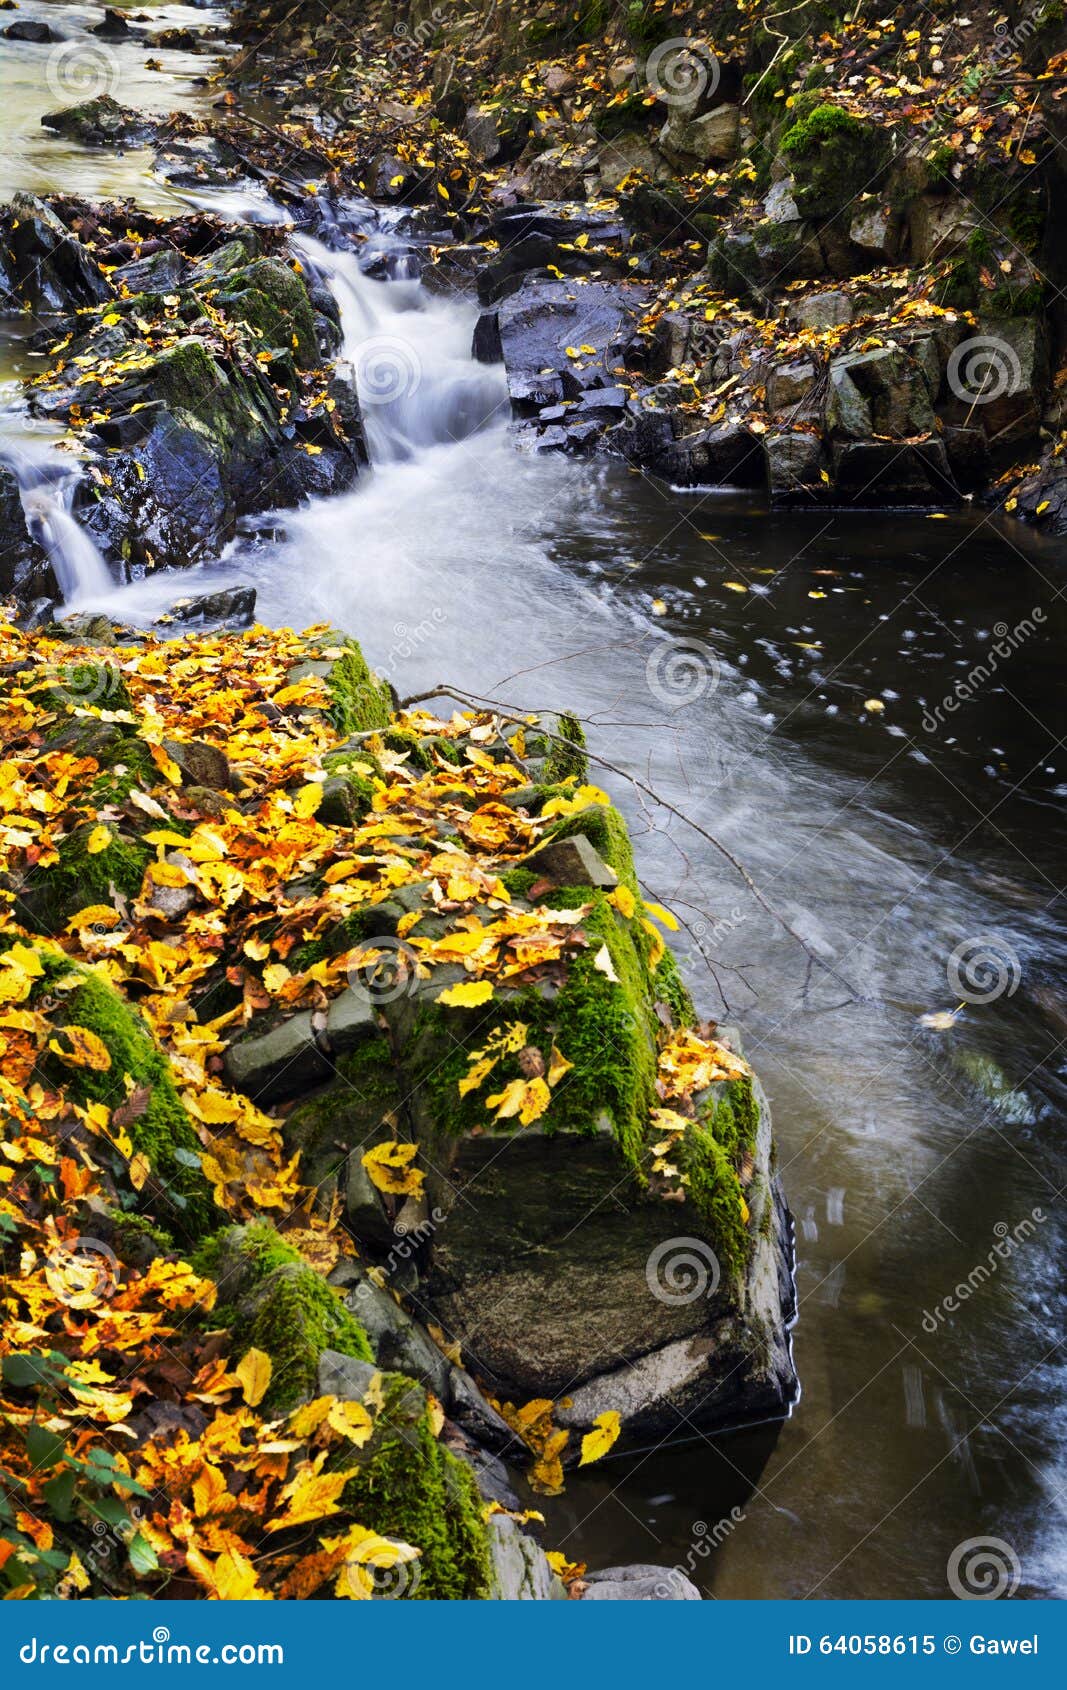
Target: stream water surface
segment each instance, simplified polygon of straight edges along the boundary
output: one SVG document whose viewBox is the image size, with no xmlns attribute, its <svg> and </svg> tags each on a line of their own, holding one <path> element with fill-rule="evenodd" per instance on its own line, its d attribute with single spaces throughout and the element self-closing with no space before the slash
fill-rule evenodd
<svg viewBox="0 0 1067 1690">
<path fill-rule="evenodd" d="M 609 1459 L 545 1506 L 551 1542 L 590 1564 L 677 1563 L 714 1597 L 948 1596 L 950 1560 L 977 1538 L 1030 1596 L 1067 1593 L 1067 1447 L 1063 1285 L 1067 959 L 1062 552 L 982 513 L 773 512 L 750 496 L 720 491 L 682 494 L 622 467 L 526 455 L 508 433 L 502 373 L 470 363 L 473 306 L 425 293 L 399 240 L 365 207 L 352 209 L 359 238 L 335 253 L 306 240 L 303 255 L 336 292 L 374 462 L 352 493 L 255 525 L 218 565 L 181 578 L 134 583 L 101 596 L 116 617 L 147 620 L 183 592 L 238 580 L 255 584 L 264 621 L 301 626 L 323 618 L 353 631 L 403 695 L 447 684 L 526 708 L 572 707 L 592 724 L 592 751 L 651 788 L 701 830 L 605 770 L 631 821 L 645 887 L 683 920 L 676 942 L 704 1012 L 737 1024 L 772 1099 L 784 1185 L 797 1221 L 797 1362 L 804 1394 L 788 1422 Z M 55 141 L 37 173 L 86 193 L 104 191 L 105 166 Z M 708 833 L 737 855 L 807 948 L 756 903 Z M 0 123 L 17 126 L 30 98 L 14 76 Z M 83 19 L 89 12 L 39 0 L 24 13 Z M 124 104 L 170 105 L 153 82 L 151 97 L 122 86 Z M 9 376 L 26 366 L 14 325 L 7 346 Z M 144 167 L 120 188 L 153 203 Z"/>
</svg>

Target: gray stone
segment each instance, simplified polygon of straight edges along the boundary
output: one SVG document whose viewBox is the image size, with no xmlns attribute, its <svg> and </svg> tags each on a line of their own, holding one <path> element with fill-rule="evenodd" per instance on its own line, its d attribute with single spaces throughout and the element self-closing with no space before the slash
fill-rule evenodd
<svg viewBox="0 0 1067 1690">
<path fill-rule="evenodd" d="M 852 305 L 847 295 L 834 291 L 829 291 L 809 295 L 791 307 L 793 316 L 801 327 L 819 331 L 850 322 L 852 318 Z"/>
<path fill-rule="evenodd" d="M 625 132 L 601 144 L 598 155 L 598 167 L 602 189 L 614 194 L 629 176 L 637 173 L 655 181 L 667 180 L 671 175 L 671 168 L 663 158 L 650 144 L 644 135 L 633 132 Z"/>
<path fill-rule="evenodd" d="M 231 783 L 231 772 L 226 754 L 217 746 L 205 740 L 176 740 L 167 738 L 163 742 L 163 748 L 180 769 L 184 786 L 206 787 L 219 792 L 227 792 Z"/>
<path fill-rule="evenodd" d="M 518 1522 L 505 1515 L 493 1514 L 488 1521 L 489 1550 L 491 1565 L 491 1598 L 503 1600 L 537 1600 L 566 1599 L 566 1593 L 562 1583 L 549 1564 L 544 1552 L 532 1537 L 525 1533 Z"/>
<path fill-rule="evenodd" d="M 871 423 L 866 432 L 896 438 L 910 438 L 932 432 L 936 425 L 929 390 L 921 365 L 901 347 L 883 346 L 864 353 L 852 353 L 834 360 L 831 366 L 831 378 L 835 391 L 848 392 L 839 380 L 843 375 L 861 395 L 869 408 Z M 851 424 L 845 431 L 857 437 Z"/>
<path fill-rule="evenodd" d="M 325 1350 L 319 1357 L 316 1382 L 318 1395 L 331 1395 L 343 1400 L 362 1400 L 375 1376 L 380 1370 L 374 1365 L 332 1350 Z"/>
<path fill-rule="evenodd" d="M 835 433 L 857 440 L 870 438 L 873 427 L 870 405 L 846 369 L 840 363 L 831 364 L 830 375 L 831 390 L 827 408 L 827 424 Z"/>
<path fill-rule="evenodd" d="M 369 1038 L 376 1036 L 379 1031 L 374 1007 L 367 994 L 348 986 L 338 997 L 332 1000 L 327 1011 L 326 1036 L 332 1051 L 335 1055 L 349 1052 Z"/>
<path fill-rule="evenodd" d="M 393 1243 L 393 1229 L 385 1213 L 380 1195 L 361 1160 L 362 1146 L 357 1145 L 349 1155 L 346 1166 L 345 1209 L 347 1221 L 355 1237 L 361 1241 L 387 1249 Z"/>
<path fill-rule="evenodd" d="M 462 1368 L 453 1366 L 449 1378 L 449 1392 L 451 1403 L 451 1417 L 475 1443 L 500 1455 L 515 1453 L 518 1442 L 516 1435 L 499 1414 L 486 1400 L 469 1374 Z"/>
<path fill-rule="evenodd" d="M 853 218 L 849 228 L 849 237 L 852 243 L 860 248 L 876 263 L 891 262 L 896 255 L 899 243 L 898 224 L 890 209 L 882 204 L 873 203 L 868 206 L 861 206 Z"/>
<path fill-rule="evenodd" d="M 916 265 L 925 265 L 959 254 L 966 246 L 971 236 L 980 225 L 979 215 L 973 211 L 965 198 L 956 193 L 944 196 L 922 195 L 909 206 L 908 217 L 911 262 Z"/>
<path fill-rule="evenodd" d="M 587 886 L 601 888 L 612 888 L 618 884 L 618 875 L 600 856 L 585 834 L 576 834 L 569 837 L 550 841 L 526 858 L 521 865 L 561 886 Z"/>
<path fill-rule="evenodd" d="M 793 183 L 791 178 L 786 177 L 775 183 L 767 194 L 764 204 L 764 215 L 773 222 L 789 222 L 799 220 L 800 214 L 793 196 Z"/>
<path fill-rule="evenodd" d="M 257 1102 L 271 1102 L 294 1096 L 309 1084 L 327 1077 L 332 1071 L 332 1066 L 315 1041 L 311 1011 L 294 1016 L 267 1032 L 242 1039 L 230 1046 L 225 1055 L 224 1064 L 228 1079 L 236 1088 Z"/>
<path fill-rule="evenodd" d="M 583 1597 L 584 1601 L 597 1600 L 702 1600 L 700 1591 L 679 1569 L 644 1565 L 630 1567 L 612 1568 L 585 1574 L 586 1589 Z"/>
<path fill-rule="evenodd" d="M 794 493 L 810 493 L 821 488 L 822 454 L 820 436 L 804 431 L 769 433 L 762 438 L 770 490 L 773 498 L 787 498 Z"/>
<path fill-rule="evenodd" d="M 684 104 L 674 106 L 659 136 L 659 146 L 667 156 L 694 159 L 703 163 L 731 161 L 737 157 L 740 143 L 740 111 L 736 105 L 723 105 L 698 117 L 689 116 Z"/>
<path fill-rule="evenodd" d="M 766 385 L 767 405 L 772 414 L 798 408 L 809 395 L 814 387 L 816 376 L 814 365 L 808 361 L 803 360 L 786 365 L 777 366 L 771 373 Z"/>
<path fill-rule="evenodd" d="M 423 1329 L 389 1292 L 377 1286 L 363 1274 L 345 1296 L 346 1305 L 364 1327 L 379 1365 L 383 1369 L 402 1373 L 415 1379 L 433 1392 L 448 1410 L 450 1403 L 450 1380 L 453 1367 Z"/>
<path fill-rule="evenodd" d="M 832 450 L 833 478 L 838 495 L 859 506 L 877 506 L 900 503 L 920 505 L 941 504 L 957 496 L 943 442 L 940 438 L 904 446 L 895 441 L 844 441 L 836 443 Z"/>
<path fill-rule="evenodd" d="M 535 156 L 524 168 L 531 195 L 536 198 L 554 200 L 583 199 L 587 197 L 587 188 L 595 177 L 598 156 L 596 147 L 578 144 L 551 148 Z"/>
</svg>

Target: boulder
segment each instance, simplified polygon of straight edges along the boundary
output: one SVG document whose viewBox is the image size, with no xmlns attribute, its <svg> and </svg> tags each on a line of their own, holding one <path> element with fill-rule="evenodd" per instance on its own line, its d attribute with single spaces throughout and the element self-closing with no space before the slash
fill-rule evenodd
<svg viewBox="0 0 1067 1690">
<path fill-rule="evenodd" d="M 177 601 L 171 607 L 168 613 L 174 620 L 184 623 L 213 624 L 236 629 L 246 627 L 253 621 L 256 601 L 256 589 L 251 587 L 236 587 Z"/>
<path fill-rule="evenodd" d="M 702 164 L 731 161 L 737 157 L 740 146 L 740 108 L 727 103 L 699 116 L 690 116 L 685 102 L 673 106 L 659 137 L 659 147 L 667 157 L 679 161 L 694 160 Z"/>
<path fill-rule="evenodd" d="M 110 297 L 110 288 L 97 263 L 43 200 L 22 193 L 15 195 L 10 213 L 0 213 L 0 282 L 16 302 L 38 313 L 71 312 L 103 302 Z"/>
<path fill-rule="evenodd" d="M 40 124 L 77 145 L 92 147 L 112 145 L 122 142 L 138 144 L 146 141 L 156 133 L 156 122 L 142 113 L 123 107 L 109 94 L 105 93 L 85 102 L 42 115 Z"/>
<path fill-rule="evenodd" d="M 522 173 L 534 198 L 553 200 L 579 200 L 589 198 L 589 189 L 595 184 L 598 152 L 595 145 L 590 142 L 549 148 L 524 162 Z"/>
<path fill-rule="evenodd" d="M 598 154 L 598 166 L 602 190 L 615 194 L 632 175 L 643 176 L 653 181 L 668 180 L 672 174 L 670 166 L 640 132 L 625 131 L 601 143 Z"/>
<path fill-rule="evenodd" d="M 902 347 L 883 346 L 864 353 L 849 353 L 833 360 L 830 367 L 831 395 L 828 419 L 835 432 L 858 440 L 873 434 L 903 439 L 931 433 L 936 425 L 927 377 L 921 361 Z"/>
<path fill-rule="evenodd" d="M 980 426 L 992 448 L 1004 460 L 1038 433 L 1049 368 L 1048 338 L 1042 320 L 1036 316 L 1005 318 L 982 315 L 973 331 L 963 333 L 948 358 L 945 377 L 950 421 L 964 426 Z"/>
<path fill-rule="evenodd" d="M 908 209 L 908 232 L 911 262 L 915 265 L 931 264 L 956 255 L 963 251 L 975 230 L 981 226 L 981 218 L 965 197 L 955 193 L 944 195 L 924 194 L 913 200 Z"/>
<path fill-rule="evenodd" d="M 3 36 L 9 40 L 34 44 L 44 44 L 56 42 L 64 38 L 55 33 L 48 24 L 41 20 L 18 20 L 6 26 L 2 32 Z"/>
<path fill-rule="evenodd" d="M 690 1206 L 651 1201 L 620 1176 L 617 1148 L 608 1130 L 594 1137 L 489 1127 L 456 1143 L 428 1280 L 420 1293 L 433 1317 L 460 1340 L 473 1368 L 493 1379 L 495 1390 L 511 1400 L 570 1397 L 556 1412 L 557 1424 L 570 1430 L 573 1453 L 599 1413 L 619 1410 L 626 1441 L 675 1433 L 683 1416 L 702 1429 L 784 1414 L 797 1388 L 785 1323 L 791 1308 L 791 1226 L 770 1167 L 771 1124 L 766 1100 L 756 1088 L 758 1124 L 750 1196 L 756 1238 L 751 1263 L 739 1279 L 722 1268 Z"/>
<path fill-rule="evenodd" d="M 533 871 L 539 878 L 543 877 L 562 886 L 587 886 L 611 889 L 618 885 L 618 875 L 600 856 L 591 842 L 584 834 L 577 834 L 549 842 L 523 860 L 522 866 Z"/>
<path fill-rule="evenodd" d="M 762 439 L 769 488 L 773 499 L 784 502 L 795 496 L 800 496 L 807 500 L 823 490 L 822 473 L 823 459 L 820 435 L 802 431 L 777 431 L 767 433 Z"/>
<path fill-rule="evenodd" d="M 584 1577 L 585 1589 L 582 1600 L 702 1600 L 699 1590 L 678 1568 L 668 1568 L 645 1564 L 608 1568 L 586 1573 Z"/>
<path fill-rule="evenodd" d="M 846 294 L 834 291 L 827 291 L 808 295 L 790 304 L 790 313 L 800 327 L 820 331 L 845 324 L 852 320 L 853 312 L 851 301 Z"/>
<path fill-rule="evenodd" d="M 533 124 L 530 115 L 524 108 L 514 108 L 495 102 L 470 108 L 467 112 L 464 125 L 466 138 L 472 154 L 486 163 L 506 163 L 518 157 L 530 136 Z"/>
<path fill-rule="evenodd" d="M 528 415 L 567 396 L 575 397 L 589 387 L 609 385 L 606 374 L 631 336 L 648 291 L 637 284 L 572 283 L 531 279 L 492 310 L 481 315 L 474 332 L 474 356 L 485 362 L 504 361 L 513 408 L 518 415 Z M 595 350 L 576 359 L 569 357 L 565 348 L 591 345 Z"/>
<path fill-rule="evenodd" d="M 775 366 L 767 379 L 766 392 L 768 410 L 775 414 L 794 410 L 803 405 L 815 386 L 816 372 L 813 364 L 805 359 L 788 364 Z"/>
<path fill-rule="evenodd" d="M 227 792 L 231 783 L 231 772 L 227 757 L 219 747 L 207 741 L 197 739 L 185 740 L 164 739 L 163 748 L 181 770 L 183 786 L 206 787 L 219 792 Z"/>
<path fill-rule="evenodd" d="M 552 1569 L 543 1550 L 532 1536 L 525 1532 L 520 1524 L 506 1515 L 493 1514 L 488 1523 L 491 1570 L 491 1598 L 508 1601 L 566 1599 L 566 1592 L 561 1581 Z"/>
<path fill-rule="evenodd" d="M 904 445 L 891 441 L 841 441 L 832 446 L 832 473 L 835 491 L 843 500 L 861 507 L 875 507 L 894 504 L 923 505 L 952 503 L 957 497 L 944 444 L 939 438 L 923 443 Z"/>
<path fill-rule="evenodd" d="M 899 246 L 899 222 L 888 206 L 875 202 L 865 205 L 861 202 L 849 226 L 849 238 L 853 245 L 859 248 L 871 266 L 894 262 Z"/>
<path fill-rule="evenodd" d="M 0 597 L 11 595 L 24 605 L 40 599 L 53 600 L 59 597 L 59 590 L 45 550 L 29 532 L 16 475 L 9 465 L 0 460 Z"/>
<path fill-rule="evenodd" d="M 667 448 L 648 466 L 675 486 L 752 487 L 763 485 L 763 462 L 760 444 L 742 424 L 727 422 L 673 439 Z"/>
<path fill-rule="evenodd" d="M 229 1083 L 256 1102 L 264 1104 L 295 1096 L 309 1085 L 329 1077 L 333 1067 L 317 1044 L 311 1012 L 302 1012 L 263 1032 L 252 1032 L 230 1046 L 225 1054 L 224 1065 Z"/>
</svg>

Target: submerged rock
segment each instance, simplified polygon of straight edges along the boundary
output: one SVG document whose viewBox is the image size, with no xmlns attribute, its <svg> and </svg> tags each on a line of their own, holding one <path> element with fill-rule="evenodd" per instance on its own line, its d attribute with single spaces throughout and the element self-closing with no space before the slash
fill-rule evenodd
<svg viewBox="0 0 1067 1690">
<path fill-rule="evenodd" d="M 123 142 L 140 143 L 146 141 L 157 131 L 156 121 L 144 114 L 122 106 L 109 94 L 105 93 L 85 102 L 44 114 L 40 124 L 80 146 L 99 147 Z"/>
</svg>

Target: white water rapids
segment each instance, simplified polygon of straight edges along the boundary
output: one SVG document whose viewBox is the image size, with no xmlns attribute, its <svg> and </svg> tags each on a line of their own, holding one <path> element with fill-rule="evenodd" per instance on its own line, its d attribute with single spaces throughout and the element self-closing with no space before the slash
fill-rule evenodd
<svg viewBox="0 0 1067 1690">
<path fill-rule="evenodd" d="M 550 1537 L 576 1559 L 684 1562 L 696 1522 L 720 1520 L 736 1500 L 746 1515 L 700 1572 L 718 1596 L 945 1595 L 945 1562 L 960 1541 L 990 1533 L 1011 1543 L 1030 1594 L 1067 1587 L 1064 1442 L 1051 1414 L 1064 1389 L 1058 1225 L 1042 1158 L 1061 1154 L 1056 1093 L 1042 1094 L 1033 1002 L 1024 993 L 968 1015 L 963 1043 L 994 1051 L 1010 1072 L 1015 1100 L 991 1109 L 956 1063 L 956 1039 L 923 1031 L 921 1012 L 950 1007 L 944 957 L 976 936 L 995 933 L 1033 981 L 1066 937 L 1043 885 L 1006 852 L 968 847 L 971 813 L 937 789 L 923 745 L 872 718 L 862 750 L 806 748 L 800 726 L 834 710 L 796 656 L 820 638 L 801 603 L 710 597 L 710 574 L 773 580 L 808 546 L 827 574 L 854 569 L 855 591 L 881 604 L 876 547 L 890 532 L 822 538 L 822 524 L 739 512 L 723 495 L 686 499 L 620 468 L 517 453 L 508 431 L 504 373 L 471 362 L 474 305 L 427 294 L 398 248 L 388 280 L 367 277 L 356 249 L 334 252 L 303 238 L 305 265 L 330 281 L 360 395 L 372 466 L 350 493 L 277 516 L 281 539 L 240 539 L 218 565 L 117 588 L 96 582 L 57 505 L 44 515 L 78 601 L 145 624 L 178 597 L 238 582 L 256 586 L 261 620 L 300 627 L 323 619 L 351 631 L 403 695 L 448 682 L 526 709 L 572 707 L 591 723 L 593 751 L 651 786 L 737 854 L 811 947 L 855 987 L 819 969 L 756 903 L 709 841 L 596 765 L 591 777 L 612 788 L 628 813 L 647 890 L 689 923 L 677 940 L 702 1008 L 723 1018 L 720 984 L 773 1099 L 786 1192 L 798 1217 L 801 1405 L 777 1440 L 744 1437 L 636 1458 L 624 1474 L 607 1463 L 551 1505 Z M 1003 1263 L 963 1319 L 924 1329 L 923 1318 L 1010 1227 L 1044 1202 L 1047 1217 L 1018 1259 Z M 895 519 L 893 545 L 931 546 L 938 531 Z M 766 644 L 774 668 L 759 681 L 752 676 L 754 646 Z M 908 627 L 888 650 L 905 678 Z"/>
</svg>

